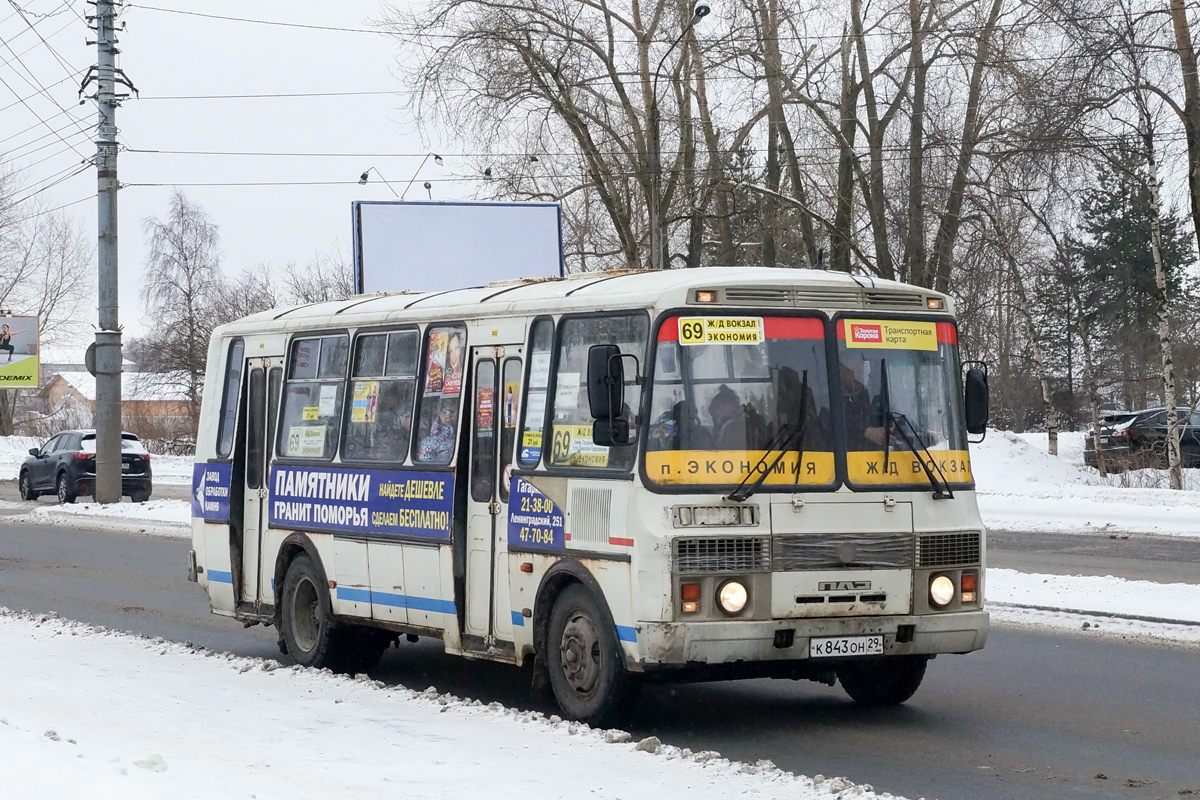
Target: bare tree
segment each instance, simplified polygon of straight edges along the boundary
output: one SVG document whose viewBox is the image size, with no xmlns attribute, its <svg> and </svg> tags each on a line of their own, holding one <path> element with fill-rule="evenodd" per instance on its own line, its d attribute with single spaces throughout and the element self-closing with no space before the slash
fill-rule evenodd
<svg viewBox="0 0 1200 800">
<path fill-rule="evenodd" d="M 19 218 L 4 198 L 12 199 L 6 189 L 13 184 L 0 177 L 0 308 L 38 317 L 42 348 L 68 340 L 86 327 L 81 312 L 93 288 L 91 266 L 94 248 L 87 240 L 79 226 L 59 212 L 41 212 L 36 202 L 19 206 L 24 216 Z M 0 390 L 0 436 L 14 433 L 15 414 L 19 397 L 24 390 Z"/>
<path fill-rule="evenodd" d="M 141 353 L 150 360 L 145 366 L 159 374 L 158 383 L 164 387 L 176 388 L 187 396 L 194 421 L 198 419 L 210 335 L 214 324 L 213 306 L 219 279 L 219 231 L 203 208 L 189 200 L 181 190 L 172 194 L 166 219 L 147 218 L 144 224 L 149 246 L 142 295 L 148 316 L 157 322 L 141 340 Z"/>
</svg>

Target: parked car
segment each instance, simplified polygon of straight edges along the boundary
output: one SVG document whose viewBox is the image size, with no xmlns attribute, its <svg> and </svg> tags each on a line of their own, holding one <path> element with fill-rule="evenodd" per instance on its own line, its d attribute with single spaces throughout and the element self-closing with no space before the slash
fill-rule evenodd
<svg viewBox="0 0 1200 800">
<path fill-rule="evenodd" d="M 1167 441 L 1167 408 L 1158 407 L 1138 411 L 1114 412 L 1102 417 L 1100 444 L 1101 451 L 1104 455 L 1106 470 L 1113 471 L 1151 467 L 1164 468 L 1168 466 Z M 1185 467 L 1200 467 L 1200 409 L 1193 413 L 1187 406 L 1176 409 L 1180 424 L 1181 463 Z M 1084 463 L 1094 467 L 1098 466 L 1095 438 L 1088 432 L 1085 437 Z"/>
<path fill-rule="evenodd" d="M 94 494 L 95 482 L 96 432 L 92 430 L 68 430 L 51 437 L 41 448 L 30 448 L 30 455 L 22 464 L 19 475 L 19 489 L 23 500 L 34 500 L 42 494 L 56 494 L 60 503 L 72 503 L 79 495 L 90 496 Z M 124 432 L 121 440 L 122 494 L 139 503 L 147 501 L 152 494 L 152 475 L 149 454 L 135 434 Z"/>
</svg>

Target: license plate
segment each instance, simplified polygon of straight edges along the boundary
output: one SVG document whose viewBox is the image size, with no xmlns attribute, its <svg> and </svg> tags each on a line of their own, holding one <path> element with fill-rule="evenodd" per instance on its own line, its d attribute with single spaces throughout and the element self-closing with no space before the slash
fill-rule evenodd
<svg viewBox="0 0 1200 800">
<path fill-rule="evenodd" d="M 816 638 L 810 639 L 810 658 L 879 655 L 884 654 L 884 638 L 882 634 L 865 636 Z"/>
</svg>

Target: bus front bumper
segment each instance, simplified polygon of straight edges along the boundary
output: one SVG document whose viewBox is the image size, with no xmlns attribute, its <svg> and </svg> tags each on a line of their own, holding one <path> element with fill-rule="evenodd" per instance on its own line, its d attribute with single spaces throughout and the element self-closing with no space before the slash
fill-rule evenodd
<svg viewBox="0 0 1200 800">
<path fill-rule="evenodd" d="M 820 637 L 854 637 L 883 634 L 885 656 L 959 654 L 981 649 L 986 642 L 989 626 L 989 612 L 980 610 L 924 615 L 807 619 L 778 619 L 762 621 L 648 622 L 637 625 L 639 649 L 644 665 L 722 664 L 805 660 L 810 658 L 810 639 Z"/>
</svg>

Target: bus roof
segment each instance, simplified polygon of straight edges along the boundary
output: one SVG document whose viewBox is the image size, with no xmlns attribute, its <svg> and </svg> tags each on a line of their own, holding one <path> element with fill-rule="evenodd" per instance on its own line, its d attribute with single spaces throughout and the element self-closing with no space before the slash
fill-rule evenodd
<svg viewBox="0 0 1200 800">
<path fill-rule="evenodd" d="M 706 267 L 693 269 L 650 271 L 641 270 L 579 273 L 562 278 L 512 280 L 473 287 L 433 292 L 390 292 L 359 295 L 349 299 L 279 308 L 261 312 L 221 327 L 218 333 L 226 334 L 242 329 L 288 329 L 318 325 L 352 325 L 370 322 L 436 317 L 460 319 L 570 311 L 574 312 L 659 306 L 665 308 L 693 305 L 694 290 L 718 290 L 720 307 L 855 309 L 886 311 L 927 311 L 926 297 L 941 298 L 943 310 L 951 310 L 950 299 L 938 292 L 902 283 L 836 271 L 755 267 Z"/>
</svg>

